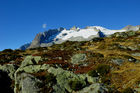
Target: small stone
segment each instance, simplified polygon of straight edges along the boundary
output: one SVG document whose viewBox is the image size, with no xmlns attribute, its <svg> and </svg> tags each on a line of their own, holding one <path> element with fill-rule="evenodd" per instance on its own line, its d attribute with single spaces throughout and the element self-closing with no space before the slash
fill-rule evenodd
<svg viewBox="0 0 140 93">
<path fill-rule="evenodd" d="M 76 64 L 82 64 L 80 63 L 86 60 L 86 54 L 75 54 L 71 59 L 71 63 Z"/>
<path fill-rule="evenodd" d="M 132 56 L 136 56 L 140 57 L 140 53 L 135 53 L 131 54 Z"/>
<path fill-rule="evenodd" d="M 118 65 L 120 65 L 125 61 L 123 59 L 117 58 L 116 59 L 112 59 L 112 62 Z"/>
</svg>

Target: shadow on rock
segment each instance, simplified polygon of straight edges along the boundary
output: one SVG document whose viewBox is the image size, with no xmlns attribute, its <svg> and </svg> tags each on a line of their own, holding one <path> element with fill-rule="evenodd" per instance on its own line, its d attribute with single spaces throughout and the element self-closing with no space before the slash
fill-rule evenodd
<svg viewBox="0 0 140 93">
<path fill-rule="evenodd" d="M 11 84 L 11 80 L 7 73 L 3 71 L 0 70 L 0 93 L 14 93 L 11 87 L 10 88 Z"/>
</svg>

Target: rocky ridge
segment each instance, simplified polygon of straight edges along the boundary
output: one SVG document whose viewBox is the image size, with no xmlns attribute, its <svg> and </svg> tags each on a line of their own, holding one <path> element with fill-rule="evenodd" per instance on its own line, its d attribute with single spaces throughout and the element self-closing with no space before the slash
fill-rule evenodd
<svg viewBox="0 0 140 93">
<path fill-rule="evenodd" d="M 115 33 L 116 32 L 120 32 L 129 31 L 131 30 L 136 31 L 140 29 L 140 28 L 139 24 L 138 26 L 133 26 L 129 25 L 120 30 L 113 30 L 107 29 L 103 27 L 97 26 L 87 26 L 87 27 L 83 29 L 79 29 L 81 28 L 75 26 L 73 27 L 69 30 L 68 30 L 64 28 L 55 29 L 51 29 L 42 33 L 38 33 L 34 39 L 31 43 L 32 44 L 26 44 L 20 47 L 21 50 L 24 50 L 28 48 L 44 47 L 50 46 L 54 44 L 60 44 L 66 41 L 87 41 L 91 40 L 91 39 L 96 37 L 100 37 L 100 35 L 98 35 L 98 31 L 100 31 L 106 35 L 107 36 Z"/>
</svg>

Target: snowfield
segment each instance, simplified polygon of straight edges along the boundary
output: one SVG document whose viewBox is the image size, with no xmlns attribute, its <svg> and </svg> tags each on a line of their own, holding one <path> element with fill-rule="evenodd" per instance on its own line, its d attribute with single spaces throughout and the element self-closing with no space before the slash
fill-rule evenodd
<svg viewBox="0 0 140 93">
<path fill-rule="evenodd" d="M 104 33 L 105 35 L 109 35 L 113 34 L 117 32 L 124 32 L 127 30 L 113 30 L 107 29 L 103 27 L 99 26 L 92 26 L 88 27 L 84 29 L 77 28 L 76 30 L 66 30 L 66 29 L 62 31 L 60 31 L 62 32 L 55 37 L 58 39 L 66 40 L 73 37 L 78 37 L 89 38 L 91 36 L 97 36 L 98 38 L 98 31 L 100 31 Z"/>
</svg>

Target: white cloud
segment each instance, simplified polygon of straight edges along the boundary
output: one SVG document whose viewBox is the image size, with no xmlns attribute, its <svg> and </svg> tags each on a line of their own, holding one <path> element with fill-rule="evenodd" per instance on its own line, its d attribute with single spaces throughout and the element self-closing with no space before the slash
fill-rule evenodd
<svg viewBox="0 0 140 93">
<path fill-rule="evenodd" d="M 47 24 L 44 24 L 41 26 L 45 29 L 47 26 Z"/>
</svg>

